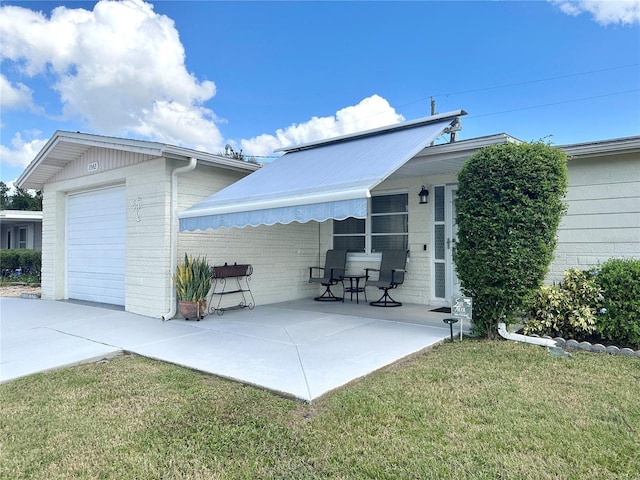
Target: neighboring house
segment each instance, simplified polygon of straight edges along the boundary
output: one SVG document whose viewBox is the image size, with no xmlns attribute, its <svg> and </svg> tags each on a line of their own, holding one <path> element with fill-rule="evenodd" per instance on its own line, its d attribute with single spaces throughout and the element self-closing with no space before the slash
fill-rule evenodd
<svg viewBox="0 0 640 480">
<path fill-rule="evenodd" d="M 25 249 L 42 250 L 42 221 L 43 215 L 41 211 L 0 210 L 0 249 Z"/>
<path fill-rule="evenodd" d="M 284 149 L 284 155 L 264 167 L 211 154 L 154 143 L 58 131 L 18 180 L 18 187 L 43 189 L 44 207 L 43 268 L 42 285 L 44 299 L 78 298 L 124 305 L 127 311 L 155 317 L 171 317 L 176 310 L 171 280 L 176 258 L 184 254 L 205 255 L 212 264 L 252 263 L 251 289 L 257 305 L 317 296 L 318 286 L 308 283 L 309 266 L 322 265 L 327 248 L 349 248 L 348 272 L 359 273 L 366 267 L 377 266 L 384 248 L 405 248 L 411 251 L 405 283 L 392 295 L 399 301 L 435 307 L 448 305 L 459 290 L 453 259 L 456 235 L 454 202 L 457 189 L 457 171 L 478 148 L 519 140 L 503 134 L 433 145 L 438 136 L 449 133 L 453 139 L 464 111 L 457 111 L 356 134 Z M 558 278 L 567 266 L 585 268 L 614 256 L 640 257 L 640 198 L 640 137 L 561 147 L 569 154 L 569 209 L 561 227 L 556 258 L 551 268 L 550 279 Z M 429 191 L 428 204 L 421 204 L 418 196 L 423 186 Z M 118 295 L 110 295 L 110 279 L 115 279 Z"/>
</svg>

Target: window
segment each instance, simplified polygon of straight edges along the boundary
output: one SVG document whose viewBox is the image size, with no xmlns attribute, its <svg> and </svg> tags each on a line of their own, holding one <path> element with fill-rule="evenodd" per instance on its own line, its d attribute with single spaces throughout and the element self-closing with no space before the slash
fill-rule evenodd
<svg viewBox="0 0 640 480">
<path fill-rule="evenodd" d="M 387 249 L 408 249 L 408 193 L 398 194 L 373 196 L 370 200 L 368 219 L 359 219 L 351 218 L 341 221 L 333 220 L 333 248 L 367 253 L 380 252 Z"/>
<path fill-rule="evenodd" d="M 21 227 L 19 228 L 18 243 L 18 248 L 21 249 L 26 249 L 27 247 L 27 228 L 25 227 Z"/>
<path fill-rule="evenodd" d="M 341 221 L 334 220 L 333 225 L 333 249 L 346 250 L 352 251 L 365 252 L 366 244 L 365 219 L 348 218 Z"/>
</svg>

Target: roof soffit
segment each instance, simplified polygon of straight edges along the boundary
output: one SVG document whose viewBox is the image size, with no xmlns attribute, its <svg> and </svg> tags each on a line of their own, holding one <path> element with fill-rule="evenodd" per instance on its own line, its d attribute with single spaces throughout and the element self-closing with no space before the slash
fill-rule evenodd
<svg viewBox="0 0 640 480">
<path fill-rule="evenodd" d="M 251 172 L 261 168 L 258 164 L 228 158 L 204 152 L 149 141 L 125 139 L 88 134 L 61 131 L 57 131 L 28 166 L 15 183 L 22 188 L 41 189 L 44 185 L 63 170 L 69 164 L 80 159 L 91 150 L 97 148 L 141 154 L 145 160 L 162 157 L 186 161 L 193 157 L 197 158 L 207 164 L 228 169 Z"/>
</svg>

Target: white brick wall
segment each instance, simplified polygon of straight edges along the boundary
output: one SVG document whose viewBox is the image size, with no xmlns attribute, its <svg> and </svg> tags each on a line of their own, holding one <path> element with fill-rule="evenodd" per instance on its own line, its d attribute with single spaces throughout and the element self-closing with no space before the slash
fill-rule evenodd
<svg viewBox="0 0 640 480">
<path fill-rule="evenodd" d="M 127 176 L 127 227 L 126 295 L 126 310 L 135 313 L 155 317 L 161 317 L 170 309 L 170 302 L 167 294 L 170 284 L 170 206 L 171 186 L 169 168 L 165 159 L 157 159 L 140 165 Z M 137 213 L 134 204 L 140 205 Z"/>
<path fill-rule="evenodd" d="M 640 258 L 640 157 L 629 155 L 618 155 L 611 157 L 604 156 L 588 159 L 570 160 L 568 169 L 569 183 L 567 198 L 568 210 L 561 223 L 558 234 L 558 243 L 546 282 L 562 280 L 564 270 L 571 268 L 588 269 L 603 263 L 611 258 Z"/>
<path fill-rule="evenodd" d="M 316 264 L 318 248 L 318 224 L 314 223 L 281 225 L 210 230 L 202 232 L 184 232 L 178 235 L 178 260 L 186 253 L 197 256 L 206 256 L 211 265 L 221 265 L 225 263 L 252 264 L 254 269 L 250 285 L 256 304 L 260 305 L 313 296 L 316 287 L 308 284 L 308 267 Z M 179 177 L 179 211 L 189 207 L 243 176 L 237 172 L 211 168 L 205 168 Z M 237 303 L 241 297 L 234 295 L 226 295 L 221 306 L 227 306 Z"/>
<path fill-rule="evenodd" d="M 125 309 L 130 312 L 159 318 L 169 311 L 171 304 L 169 294 L 171 287 L 170 256 L 171 210 L 171 173 L 174 168 L 185 164 L 161 158 L 151 159 L 147 156 L 137 158 L 134 153 L 108 151 L 117 158 L 112 158 L 104 152 L 88 155 L 70 164 L 56 176 L 58 181 L 46 184 L 43 190 L 43 243 L 42 296 L 46 299 L 64 299 L 66 295 L 65 288 L 65 266 L 66 198 L 68 193 L 90 190 L 111 185 L 122 184 L 126 185 L 126 248 Z M 179 205 L 185 208 L 200 199 L 241 178 L 243 174 L 231 170 L 199 165 L 195 171 L 179 179 Z M 97 173 L 86 175 L 86 163 L 99 157 L 101 170 Z"/>
<path fill-rule="evenodd" d="M 194 255 L 206 256 L 211 265 L 237 264 L 252 264 L 254 269 L 250 284 L 256 304 L 261 305 L 314 296 L 316 292 L 316 286 L 308 284 L 308 267 L 317 265 L 318 240 L 318 225 L 314 221 L 306 224 L 298 224 L 280 225 L 211 230 L 203 232 L 185 232 L 180 234 L 178 255 L 181 259 L 185 252 Z M 227 295 L 220 306 L 236 304 L 241 298 L 235 295 Z"/>
</svg>

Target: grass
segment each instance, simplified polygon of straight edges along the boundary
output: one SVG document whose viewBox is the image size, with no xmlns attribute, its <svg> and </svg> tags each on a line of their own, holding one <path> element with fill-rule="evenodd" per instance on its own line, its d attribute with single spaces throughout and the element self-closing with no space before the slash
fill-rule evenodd
<svg viewBox="0 0 640 480">
<path fill-rule="evenodd" d="M 35 285 L 39 286 L 41 281 L 39 275 L 31 274 L 25 274 L 17 276 L 13 275 L 0 277 L 0 286 L 21 285 L 26 284 L 31 285 Z"/>
<path fill-rule="evenodd" d="M 265 391 L 141 357 L 124 355 L 104 364 L 92 364 L 32 376 L 0 386 L 0 477 L 15 479 L 107 478 L 168 479 L 260 478 L 491 479 L 631 479 L 640 478 L 640 361 L 635 358 L 578 353 L 570 359 L 550 357 L 541 347 L 507 342 L 468 341 L 444 344 L 366 378 L 310 404 L 284 398 Z"/>
</svg>

